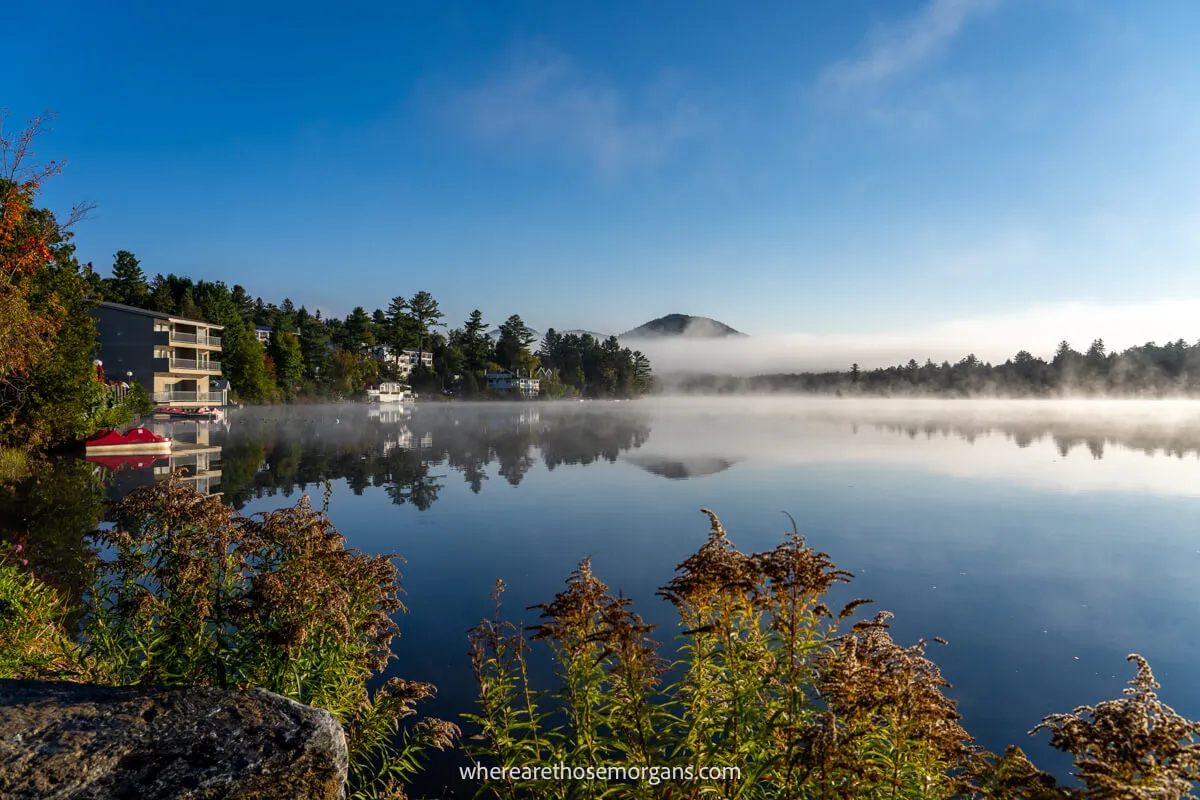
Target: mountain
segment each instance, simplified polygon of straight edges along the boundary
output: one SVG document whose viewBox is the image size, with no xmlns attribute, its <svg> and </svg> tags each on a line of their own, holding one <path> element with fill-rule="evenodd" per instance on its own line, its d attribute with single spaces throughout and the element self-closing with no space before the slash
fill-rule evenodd
<svg viewBox="0 0 1200 800">
<path fill-rule="evenodd" d="M 746 335 L 721 322 L 710 318 L 683 314 L 668 314 L 668 315 L 652 320 L 621 335 L 620 338 L 632 338 L 639 339 L 677 337 L 698 338 L 712 338 L 741 337 Z"/>
<path fill-rule="evenodd" d="M 498 327 L 488 333 L 487 336 L 492 339 L 497 340 L 500 338 L 501 333 L 501 329 Z M 539 332 L 526 326 L 526 332 L 531 336 L 540 341 L 541 335 Z"/>
</svg>

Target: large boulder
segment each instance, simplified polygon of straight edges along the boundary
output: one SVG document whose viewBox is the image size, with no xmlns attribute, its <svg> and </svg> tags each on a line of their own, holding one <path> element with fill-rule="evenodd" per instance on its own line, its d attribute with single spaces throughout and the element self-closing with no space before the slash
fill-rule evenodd
<svg viewBox="0 0 1200 800">
<path fill-rule="evenodd" d="M 205 688 L 106 687 L 62 682 L 0 680 L 0 797 L 9 799 L 66 800 L 101 798 L 221 800 L 335 800 L 343 796 L 348 764 L 342 727 L 329 712 L 309 707 L 263 690 L 236 691 Z"/>
</svg>

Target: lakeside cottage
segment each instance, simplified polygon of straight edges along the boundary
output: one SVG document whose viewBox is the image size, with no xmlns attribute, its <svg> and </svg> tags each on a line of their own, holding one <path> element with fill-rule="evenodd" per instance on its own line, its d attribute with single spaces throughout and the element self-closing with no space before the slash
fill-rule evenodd
<svg viewBox="0 0 1200 800">
<path fill-rule="evenodd" d="M 156 406 L 189 408 L 226 406 L 228 396 L 227 383 L 218 379 L 223 369 L 219 359 L 223 326 L 111 302 L 100 302 L 90 313 L 96 321 L 98 355 L 106 375 L 112 379 L 137 381 L 146 389 Z"/>
<path fill-rule="evenodd" d="M 398 376 L 402 378 L 407 378 L 419 363 L 427 369 L 433 370 L 433 356 L 431 352 L 405 349 L 399 351 L 387 345 L 379 345 L 373 350 L 374 357 L 383 364 L 395 368 Z"/>
<path fill-rule="evenodd" d="M 485 377 L 490 390 L 498 394 L 505 395 L 518 394 L 524 398 L 529 399 L 536 398 L 540 391 L 540 379 L 524 377 L 507 372 L 500 373 L 486 373 Z"/>
</svg>

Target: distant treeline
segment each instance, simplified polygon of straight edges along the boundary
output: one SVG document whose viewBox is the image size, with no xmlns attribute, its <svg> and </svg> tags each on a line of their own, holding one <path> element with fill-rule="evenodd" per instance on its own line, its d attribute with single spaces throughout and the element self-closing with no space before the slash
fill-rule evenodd
<svg viewBox="0 0 1200 800">
<path fill-rule="evenodd" d="M 905 365 L 865 370 L 854 364 L 848 370 L 811 373 L 758 375 L 751 377 L 692 374 L 660 382 L 664 390 L 709 393 L 789 392 L 840 395 L 966 396 L 1043 397 L 1075 395 L 1164 396 L 1200 394 L 1200 342 L 1190 345 L 1183 339 L 1163 345 L 1152 342 L 1117 352 L 1109 352 L 1102 339 L 1095 339 L 1085 353 L 1076 350 L 1066 341 L 1061 342 L 1050 362 L 1023 350 L 999 365 L 979 360 L 973 353 L 955 363 L 911 360 Z"/>
<path fill-rule="evenodd" d="M 398 378 L 395 361 L 377 356 L 376 348 L 382 344 L 397 352 L 407 349 L 432 354 L 433 368 L 418 366 L 406 377 L 418 392 L 437 393 L 447 391 L 471 398 L 487 395 L 486 373 L 508 372 L 542 379 L 542 396 L 631 397 L 646 391 L 651 381 L 650 363 L 642 353 L 621 347 L 614 336 L 601 343 L 590 336 L 547 334 L 539 351 L 531 350 L 535 339 L 519 315 L 510 315 L 499 327 L 499 335 L 493 340 L 480 310 L 473 311 L 461 327 L 447 331 L 438 301 L 427 291 L 391 298 L 386 310 L 355 307 L 345 318 L 325 317 L 285 297 L 279 305 L 250 296 L 242 286 L 159 273 L 148 281 L 136 257 L 126 250 L 116 253 L 111 277 L 97 282 L 97 295 L 116 302 L 222 325 L 222 366 L 238 399 L 250 403 L 350 397 L 381 380 Z M 271 330 L 265 349 L 255 334 L 259 327 Z"/>
</svg>

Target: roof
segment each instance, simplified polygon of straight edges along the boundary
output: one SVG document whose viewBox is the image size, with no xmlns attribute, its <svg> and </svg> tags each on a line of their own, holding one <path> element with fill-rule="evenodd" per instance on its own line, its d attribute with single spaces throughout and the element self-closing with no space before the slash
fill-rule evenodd
<svg viewBox="0 0 1200 800">
<path fill-rule="evenodd" d="M 273 329 L 269 326 L 261 325 L 256 325 L 255 327 L 256 331 L 262 331 L 269 332 Z"/>
<path fill-rule="evenodd" d="M 202 325 L 214 328 L 223 329 L 224 326 L 199 320 L 127 305 L 108 301 L 97 302 L 97 307 L 142 315 L 157 319 L 173 320 L 188 324 Z"/>
<path fill-rule="evenodd" d="M 96 307 L 133 313 L 160 319 L 169 319 L 171 315 L 164 313 L 118 303 L 105 301 L 100 301 Z"/>
</svg>

